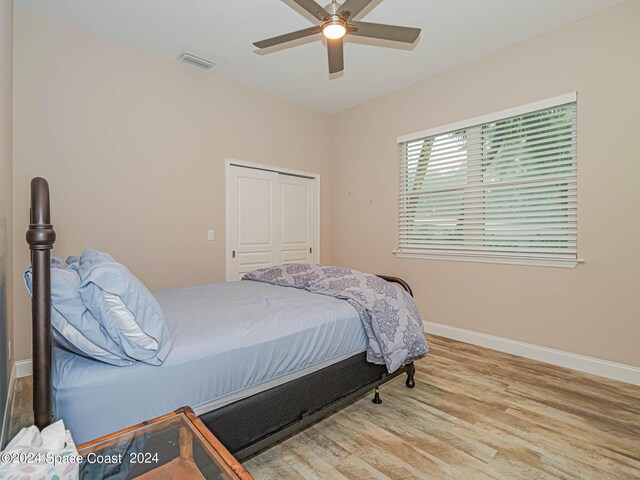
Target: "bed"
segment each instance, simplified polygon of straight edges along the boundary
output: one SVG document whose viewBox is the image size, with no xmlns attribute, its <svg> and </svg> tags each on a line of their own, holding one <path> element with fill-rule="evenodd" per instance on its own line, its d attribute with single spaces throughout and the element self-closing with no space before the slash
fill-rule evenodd
<svg viewBox="0 0 640 480">
<path fill-rule="evenodd" d="M 31 218 L 27 239 L 32 255 L 33 292 L 32 297 L 34 399 L 34 422 L 40 429 L 62 416 L 78 444 L 187 405 L 191 406 L 204 422 L 237 458 L 242 459 L 266 447 L 369 391 L 376 389 L 374 403 L 380 403 L 377 387 L 403 372 L 407 373 L 406 386 L 415 386 L 413 362 L 389 375 L 385 366 L 366 362 L 367 339 L 358 313 L 348 302 L 306 291 L 251 281 L 220 283 L 153 292 L 163 309 L 174 343 L 172 352 L 161 366 L 138 363 L 128 367 L 116 367 L 88 359 L 52 345 L 51 335 L 50 270 L 50 253 L 56 238 L 50 219 L 49 189 L 46 180 L 36 177 L 31 184 Z M 383 277 L 410 292 L 410 288 L 404 281 L 391 277 Z"/>
</svg>

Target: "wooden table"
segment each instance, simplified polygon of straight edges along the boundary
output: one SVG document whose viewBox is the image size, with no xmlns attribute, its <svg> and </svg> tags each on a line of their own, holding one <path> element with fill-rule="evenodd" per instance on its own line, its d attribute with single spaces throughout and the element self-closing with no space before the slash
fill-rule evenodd
<svg viewBox="0 0 640 480">
<path fill-rule="evenodd" d="M 80 470 L 80 479 L 98 479 L 106 477 L 126 479 L 160 480 L 169 479 L 226 479 L 253 480 L 250 475 L 204 425 L 189 407 L 182 407 L 174 412 L 83 444 L 77 448 L 83 459 Z"/>
</svg>

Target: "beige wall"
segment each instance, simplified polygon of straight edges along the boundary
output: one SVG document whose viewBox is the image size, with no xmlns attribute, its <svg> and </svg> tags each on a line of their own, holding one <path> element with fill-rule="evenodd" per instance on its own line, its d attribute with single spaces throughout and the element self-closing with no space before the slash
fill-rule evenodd
<svg viewBox="0 0 640 480">
<path fill-rule="evenodd" d="M 16 356 L 20 360 L 31 356 L 29 302 L 23 286 L 22 273 L 29 259 L 24 237 L 28 221 L 28 183 L 33 176 L 43 176 L 50 181 L 52 196 L 52 220 L 58 236 L 55 252 L 61 255 L 79 254 L 84 246 L 104 249 L 126 265 L 153 289 L 224 280 L 225 261 L 224 164 L 225 157 L 321 173 L 322 193 L 321 255 L 324 262 L 330 262 L 330 242 L 328 165 L 321 150 L 313 147 L 319 138 L 330 137 L 329 117 L 215 76 L 139 50 L 21 8 L 16 8 L 15 46 L 15 246 Z M 207 242 L 207 229 L 215 229 L 216 241 Z"/>
<path fill-rule="evenodd" d="M 0 0 L 0 416 L 4 414 L 5 398 L 11 366 L 8 360 L 8 342 L 13 339 L 12 316 L 12 157 L 12 87 L 13 63 L 12 59 L 13 51 L 13 0 Z"/>
<path fill-rule="evenodd" d="M 640 211 L 640 143 L 638 139 L 638 117 L 640 110 L 640 1 L 633 1 L 487 56 L 337 115 L 334 123 L 339 152 L 333 167 L 332 249 L 334 262 L 366 270 L 402 276 L 413 285 L 423 316 L 430 321 L 618 362 L 640 366 L 640 223 L 637 219 Z M 578 255 L 587 261 L 575 270 L 397 258 L 390 252 L 397 247 L 397 136 L 574 91 L 578 91 L 579 179 Z"/>
</svg>

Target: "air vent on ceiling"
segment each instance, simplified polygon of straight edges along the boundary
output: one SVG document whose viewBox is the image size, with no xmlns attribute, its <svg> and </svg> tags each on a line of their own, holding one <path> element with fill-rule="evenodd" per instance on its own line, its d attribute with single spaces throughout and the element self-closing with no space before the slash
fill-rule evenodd
<svg viewBox="0 0 640 480">
<path fill-rule="evenodd" d="M 207 70 L 211 70 L 215 64 L 215 63 L 187 52 L 184 52 L 177 58 L 182 62 L 188 65 L 202 69 Z"/>
</svg>

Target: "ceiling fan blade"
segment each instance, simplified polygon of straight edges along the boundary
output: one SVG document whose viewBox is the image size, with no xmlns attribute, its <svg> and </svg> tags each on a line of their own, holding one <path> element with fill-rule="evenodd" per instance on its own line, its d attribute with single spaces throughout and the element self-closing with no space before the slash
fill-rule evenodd
<svg viewBox="0 0 640 480">
<path fill-rule="evenodd" d="M 363 22 L 353 21 L 355 22 L 348 22 L 359 30 L 348 33 L 351 35 L 382 39 L 406 43 L 414 43 L 420 34 L 422 29 L 418 28 Z"/>
<path fill-rule="evenodd" d="M 270 47 L 292 41 L 298 39 L 322 32 L 322 26 L 316 26 L 314 27 L 310 27 L 305 29 L 274 37 L 260 41 L 254 42 L 254 46 L 261 49 Z"/>
<path fill-rule="evenodd" d="M 349 12 L 348 18 L 353 18 L 372 2 L 372 0 L 346 0 L 344 4 L 341 6 L 337 12 L 338 15 L 341 15 L 344 11 Z"/>
<path fill-rule="evenodd" d="M 330 17 L 326 10 L 313 0 L 293 0 L 295 3 L 305 10 L 318 19 L 323 21 L 329 19 Z"/>
<path fill-rule="evenodd" d="M 343 45 L 343 39 L 334 39 L 336 40 L 327 39 L 328 50 L 329 70 L 331 74 L 339 72 L 344 70 Z"/>
</svg>

